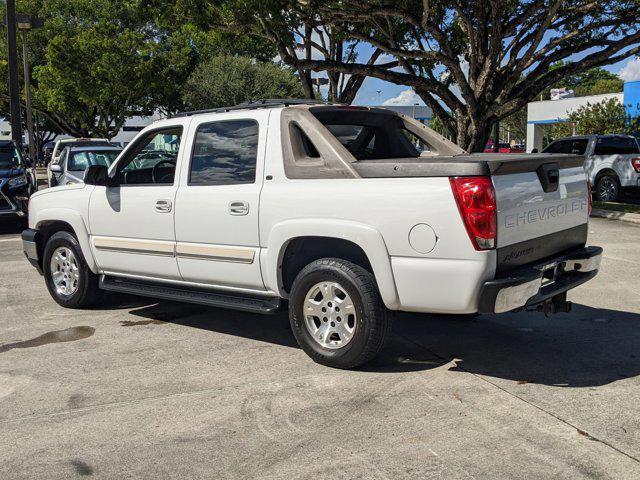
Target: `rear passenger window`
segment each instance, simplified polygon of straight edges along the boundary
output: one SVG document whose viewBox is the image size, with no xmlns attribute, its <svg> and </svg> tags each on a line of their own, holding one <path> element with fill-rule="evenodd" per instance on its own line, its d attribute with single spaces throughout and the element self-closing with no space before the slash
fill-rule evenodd
<svg viewBox="0 0 640 480">
<path fill-rule="evenodd" d="M 543 153 L 569 153 L 570 143 L 565 140 L 561 140 L 552 143 L 545 149 L 544 149 Z"/>
<path fill-rule="evenodd" d="M 189 185 L 222 185 L 255 183 L 258 137 L 258 123 L 252 120 L 232 120 L 215 122 L 200 125 L 196 134 L 190 169 Z"/>
<path fill-rule="evenodd" d="M 584 155 L 588 144 L 588 140 L 586 139 L 576 139 L 578 140 L 573 140 L 571 143 L 571 147 L 569 153 L 577 155 Z"/>
<path fill-rule="evenodd" d="M 634 154 L 640 153 L 635 139 L 630 137 L 605 137 L 603 138 L 598 138 L 597 141 L 594 153 L 596 155 Z"/>
</svg>

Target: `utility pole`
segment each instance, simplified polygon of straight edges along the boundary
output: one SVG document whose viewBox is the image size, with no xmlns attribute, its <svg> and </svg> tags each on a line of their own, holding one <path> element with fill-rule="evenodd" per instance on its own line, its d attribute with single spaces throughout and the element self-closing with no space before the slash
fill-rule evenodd
<svg viewBox="0 0 640 480">
<path fill-rule="evenodd" d="M 500 148 L 499 144 L 500 140 L 500 123 L 496 122 L 494 127 L 493 146 L 493 152 L 498 153 Z"/>
<path fill-rule="evenodd" d="M 20 106 L 20 91 L 18 73 L 18 62 L 16 32 L 16 19 L 15 0 L 6 0 L 6 16 L 8 55 L 9 85 L 10 101 L 10 110 L 12 138 L 19 148 L 22 144 L 22 136 Z"/>
<path fill-rule="evenodd" d="M 36 161 L 33 120 L 31 106 L 30 83 L 30 76 L 28 60 L 28 49 L 26 39 L 26 34 L 27 30 L 21 30 L 22 35 L 23 47 L 24 75 L 25 86 L 26 114 L 28 137 L 29 156 L 32 162 Z"/>
<path fill-rule="evenodd" d="M 30 75 L 28 58 L 27 31 L 36 28 L 43 26 L 43 21 L 27 14 L 21 14 L 17 16 L 17 28 L 21 31 L 22 35 L 23 58 L 24 66 L 25 95 L 26 111 L 26 116 L 29 144 L 29 156 L 32 162 L 37 162 L 33 120 L 31 104 L 30 81 Z"/>
</svg>

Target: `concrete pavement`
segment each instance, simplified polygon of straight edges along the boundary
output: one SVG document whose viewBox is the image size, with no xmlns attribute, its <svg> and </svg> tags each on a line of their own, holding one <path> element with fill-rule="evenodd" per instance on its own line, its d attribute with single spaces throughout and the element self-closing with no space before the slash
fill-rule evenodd
<svg viewBox="0 0 640 480">
<path fill-rule="evenodd" d="M 392 341 L 381 357 L 357 372 L 333 370 L 312 363 L 294 343 L 285 315 L 262 316 L 112 295 L 100 309 L 89 311 L 65 311 L 50 299 L 41 277 L 25 262 L 17 235 L 6 227 L 0 237 L 0 426 L 0 478 L 198 478 L 337 479 L 593 478 L 640 478 L 640 297 L 638 286 L 640 225 L 592 218 L 589 243 L 605 247 L 605 256 L 599 277 L 571 293 L 575 312 L 548 317 L 528 313 L 460 319 L 455 317 L 402 314 L 397 317 Z"/>
</svg>

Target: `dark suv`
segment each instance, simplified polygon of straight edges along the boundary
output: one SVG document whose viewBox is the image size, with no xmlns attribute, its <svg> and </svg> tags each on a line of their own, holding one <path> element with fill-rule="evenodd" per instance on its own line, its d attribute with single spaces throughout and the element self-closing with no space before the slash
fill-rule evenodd
<svg viewBox="0 0 640 480">
<path fill-rule="evenodd" d="M 29 197 L 36 189 L 34 175 L 28 163 L 23 157 L 20 151 L 16 146 L 13 141 L 0 141 L 0 218 L 8 216 L 24 216 L 27 211 Z"/>
</svg>

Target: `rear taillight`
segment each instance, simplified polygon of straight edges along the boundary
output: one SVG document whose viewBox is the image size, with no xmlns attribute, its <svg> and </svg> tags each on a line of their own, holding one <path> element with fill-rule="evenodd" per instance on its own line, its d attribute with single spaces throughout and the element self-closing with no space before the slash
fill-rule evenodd
<svg viewBox="0 0 640 480">
<path fill-rule="evenodd" d="M 593 200 L 592 196 L 590 179 L 587 176 L 587 187 L 588 207 L 588 215 L 590 216 L 592 212 L 593 206 Z"/>
<path fill-rule="evenodd" d="M 632 166 L 637 173 L 640 173 L 640 157 L 634 157 L 636 158 L 632 158 L 631 161 Z"/>
<path fill-rule="evenodd" d="M 451 187 L 462 218 L 470 238 L 476 250 L 494 249 L 496 240 L 496 204 L 494 188 L 490 177 L 477 177 L 460 177 L 450 178 Z"/>
</svg>

